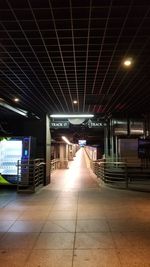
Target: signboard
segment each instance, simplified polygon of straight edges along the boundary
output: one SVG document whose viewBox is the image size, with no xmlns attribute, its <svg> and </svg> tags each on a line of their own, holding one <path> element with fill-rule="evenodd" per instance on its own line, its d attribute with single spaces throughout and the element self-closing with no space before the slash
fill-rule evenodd
<svg viewBox="0 0 150 267">
<path fill-rule="evenodd" d="M 88 125 L 89 128 L 101 128 L 107 125 L 105 124 L 107 123 L 102 122 L 94 121 L 89 120 Z"/>
<path fill-rule="evenodd" d="M 69 122 L 67 121 L 56 121 L 54 122 L 50 122 L 50 128 L 56 128 L 54 129 L 59 128 L 69 128 Z"/>
<path fill-rule="evenodd" d="M 50 125 L 51 130 L 52 128 L 54 129 L 65 128 L 69 128 L 70 122 L 68 121 L 52 121 L 51 120 Z M 107 125 L 106 124 L 104 121 L 95 121 L 89 120 L 87 124 L 85 125 L 88 126 L 90 128 L 98 128 L 96 129 L 101 128 L 102 128 Z"/>
</svg>

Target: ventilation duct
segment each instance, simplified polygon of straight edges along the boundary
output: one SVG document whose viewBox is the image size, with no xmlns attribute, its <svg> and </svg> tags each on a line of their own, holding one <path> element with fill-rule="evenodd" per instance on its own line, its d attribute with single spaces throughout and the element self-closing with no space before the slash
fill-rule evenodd
<svg viewBox="0 0 150 267">
<path fill-rule="evenodd" d="M 141 135 L 144 135 L 144 123 L 140 121 L 130 121 L 130 135 L 139 135 L 137 136 Z"/>
<path fill-rule="evenodd" d="M 113 123 L 114 135 L 118 136 L 122 135 L 121 136 L 123 135 L 124 136 L 128 134 L 127 120 L 113 120 Z"/>
<path fill-rule="evenodd" d="M 144 135 L 144 122 L 140 121 L 129 120 L 129 122 L 127 120 L 113 120 L 113 125 L 114 135 L 119 136 L 123 136 L 128 135 L 128 134 L 133 136 L 134 135 L 139 136 Z M 129 123 L 129 127 L 128 124 L 128 122 Z"/>
</svg>

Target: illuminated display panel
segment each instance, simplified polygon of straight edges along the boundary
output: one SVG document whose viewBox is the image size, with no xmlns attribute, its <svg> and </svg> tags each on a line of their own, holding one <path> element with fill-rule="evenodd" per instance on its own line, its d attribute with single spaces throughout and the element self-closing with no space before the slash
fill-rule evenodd
<svg viewBox="0 0 150 267">
<path fill-rule="evenodd" d="M 78 140 L 78 143 L 81 147 L 86 146 L 86 140 Z"/>
<path fill-rule="evenodd" d="M 17 175 L 17 164 L 18 160 L 21 160 L 22 152 L 22 140 L 9 140 L 5 139 L 0 142 L 0 173 L 3 175 Z"/>
</svg>

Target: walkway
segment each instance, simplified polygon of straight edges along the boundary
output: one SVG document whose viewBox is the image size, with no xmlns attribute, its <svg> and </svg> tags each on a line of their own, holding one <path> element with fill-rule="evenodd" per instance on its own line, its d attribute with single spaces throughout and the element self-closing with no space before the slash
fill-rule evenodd
<svg viewBox="0 0 150 267">
<path fill-rule="evenodd" d="M 149 193 L 141 193 L 132 191 L 116 190 L 102 187 L 101 189 L 96 183 L 86 165 L 82 150 L 80 150 L 75 159 L 70 165 L 70 169 L 66 170 L 54 171 L 52 183 L 34 195 L 17 195 L 16 193 L 4 192 L 0 194 L 0 267 L 101 267 L 146 267 L 150 266 L 150 197 Z"/>
</svg>

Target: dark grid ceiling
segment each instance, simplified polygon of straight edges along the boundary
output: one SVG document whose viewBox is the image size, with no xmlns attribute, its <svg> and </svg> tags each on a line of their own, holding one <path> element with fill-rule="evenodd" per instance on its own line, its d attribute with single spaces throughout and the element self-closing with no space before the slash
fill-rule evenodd
<svg viewBox="0 0 150 267">
<path fill-rule="evenodd" d="M 11 104 L 14 97 L 19 97 L 20 101 L 16 106 L 38 114 L 47 112 L 51 113 L 68 112 L 89 112 L 110 114 L 114 112 L 145 112 L 150 111 L 150 73 L 149 69 L 150 57 L 150 1 L 140 0 L 45 0 L 0 0 L 0 88 L 0 97 L 4 99 Z M 133 60 L 133 66 L 129 69 L 125 69 L 122 64 L 123 59 L 130 56 Z M 74 105 L 72 100 L 77 100 L 78 104 Z"/>
</svg>

